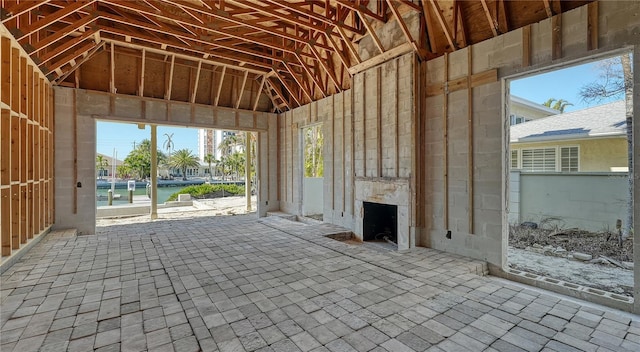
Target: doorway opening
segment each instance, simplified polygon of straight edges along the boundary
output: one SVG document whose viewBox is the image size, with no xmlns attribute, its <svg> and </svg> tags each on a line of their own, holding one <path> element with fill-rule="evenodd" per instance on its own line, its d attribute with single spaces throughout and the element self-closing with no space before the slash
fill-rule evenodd
<svg viewBox="0 0 640 352">
<path fill-rule="evenodd" d="M 633 156 L 629 131 L 633 114 L 632 95 L 632 59 L 630 53 L 622 53 L 615 56 L 540 74 L 513 79 L 507 82 L 508 154 L 508 220 L 509 224 L 507 265 L 511 271 L 572 289 L 582 286 L 589 292 L 603 296 L 608 292 L 623 300 L 633 296 L 633 186 L 631 188 Z"/>
<path fill-rule="evenodd" d="M 302 215 L 319 220 L 323 220 L 324 202 L 324 157 L 323 148 L 324 138 L 321 124 L 317 124 L 302 128 L 303 146 L 303 173 L 304 171 L 303 184 Z"/>
</svg>

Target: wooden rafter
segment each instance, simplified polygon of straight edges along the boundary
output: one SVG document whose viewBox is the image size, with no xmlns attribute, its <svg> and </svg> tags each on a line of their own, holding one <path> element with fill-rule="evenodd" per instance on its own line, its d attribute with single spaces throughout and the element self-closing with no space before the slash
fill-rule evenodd
<svg viewBox="0 0 640 352">
<path fill-rule="evenodd" d="M 482 5 L 488 22 L 494 37 L 498 35 L 499 34 L 497 29 L 498 27 L 497 21 L 494 19 L 488 7 L 486 0 L 481 0 Z"/>
<path fill-rule="evenodd" d="M 441 11 L 437 1 L 433 0 L 428 0 L 432 7 L 433 11 L 435 14 L 439 24 L 444 33 L 447 40 L 452 50 L 456 50 L 457 48 L 447 22 L 444 18 Z"/>
</svg>

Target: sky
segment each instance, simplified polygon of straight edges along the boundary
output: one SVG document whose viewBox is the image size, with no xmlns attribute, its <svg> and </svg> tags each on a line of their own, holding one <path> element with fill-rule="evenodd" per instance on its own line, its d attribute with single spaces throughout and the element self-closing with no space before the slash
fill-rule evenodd
<svg viewBox="0 0 640 352">
<path fill-rule="evenodd" d="M 568 100 L 573 105 L 565 107 L 565 112 L 569 112 L 600 105 L 618 99 L 613 99 L 605 101 L 587 103 L 583 101 L 579 95 L 580 88 L 588 84 L 598 80 L 598 67 L 596 62 L 594 62 L 541 74 L 529 76 L 521 79 L 511 81 L 510 86 L 510 90 L 511 94 L 541 104 L 551 98 Z"/>
<path fill-rule="evenodd" d="M 566 107 L 565 112 L 569 112 L 603 104 L 604 102 L 593 103 L 587 104 L 580 99 L 579 92 L 581 87 L 598 79 L 597 63 L 589 63 L 542 74 L 533 75 L 510 81 L 510 89 L 512 94 L 541 104 L 550 98 L 565 99 L 574 105 Z M 138 143 L 144 139 L 150 139 L 150 126 L 143 130 L 139 129 L 136 124 L 115 123 L 101 121 L 97 122 L 97 152 L 105 155 L 112 156 L 115 148 L 117 151 L 118 159 L 123 160 L 133 148 L 134 143 Z M 194 155 L 198 154 L 198 129 L 176 127 L 158 126 L 158 148 L 163 151 L 163 144 L 166 139 L 165 133 L 169 135 L 173 133 L 174 150 L 183 149 L 190 149 Z"/>
<path fill-rule="evenodd" d="M 138 144 L 144 139 L 151 139 L 151 130 L 148 124 L 144 130 L 138 128 L 138 124 L 117 123 L 97 121 L 97 152 L 111 157 L 114 153 L 114 147 L 117 151 L 117 159 L 122 160 L 133 150 L 134 143 Z M 174 144 L 173 150 L 186 149 L 191 150 L 194 155 L 198 156 L 198 129 L 190 128 L 162 126 L 158 126 L 157 131 L 157 141 L 158 149 L 164 152 L 163 144 L 167 138 L 164 133 L 169 135 L 173 134 L 172 140 Z"/>
</svg>

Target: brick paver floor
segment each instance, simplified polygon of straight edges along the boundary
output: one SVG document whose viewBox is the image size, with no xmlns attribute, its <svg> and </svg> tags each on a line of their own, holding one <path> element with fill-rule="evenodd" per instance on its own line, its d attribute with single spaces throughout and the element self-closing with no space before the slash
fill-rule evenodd
<svg viewBox="0 0 640 352">
<path fill-rule="evenodd" d="M 48 236 L 1 276 L 1 351 L 199 351 L 493 351 L 640 351 L 640 320 L 614 310 L 593 308 L 481 275 L 487 270 L 482 262 L 423 248 L 397 253 L 334 241 L 320 235 L 341 230 L 330 225 L 306 225 L 275 218 L 257 220 L 252 216 L 180 218 L 135 224 L 114 225 L 98 228 L 98 236 Z"/>
</svg>

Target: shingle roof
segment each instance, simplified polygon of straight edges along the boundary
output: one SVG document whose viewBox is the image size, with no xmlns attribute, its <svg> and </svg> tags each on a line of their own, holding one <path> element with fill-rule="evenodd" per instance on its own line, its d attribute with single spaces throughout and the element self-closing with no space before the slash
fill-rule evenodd
<svg viewBox="0 0 640 352">
<path fill-rule="evenodd" d="M 558 140 L 597 137 L 625 135 L 626 131 L 625 110 L 625 102 L 623 100 L 572 112 L 547 117 L 511 126 L 510 131 L 510 143 L 525 142 L 531 142 L 549 140 Z"/>
</svg>

